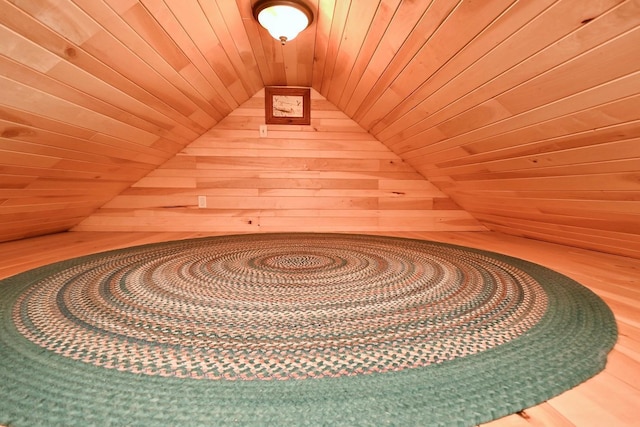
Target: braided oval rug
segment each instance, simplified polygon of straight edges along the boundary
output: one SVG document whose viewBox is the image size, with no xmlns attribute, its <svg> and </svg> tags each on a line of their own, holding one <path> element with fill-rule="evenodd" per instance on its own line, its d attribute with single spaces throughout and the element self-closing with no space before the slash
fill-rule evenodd
<svg viewBox="0 0 640 427">
<path fill-rule="evenodd" d="M 561 393 L 601 371 L 618 334 L 612 313 L 603 301 L 585 287 L 545 267 L 495 253 L 427 241 L 360 235 L 298 233 L 225 236 L 155 244 L 91 255 L 42 267 L 0 281 L 0 423 L 12 426 L 167 425 L 473 425 L 513 413 Z"/>
</svg>

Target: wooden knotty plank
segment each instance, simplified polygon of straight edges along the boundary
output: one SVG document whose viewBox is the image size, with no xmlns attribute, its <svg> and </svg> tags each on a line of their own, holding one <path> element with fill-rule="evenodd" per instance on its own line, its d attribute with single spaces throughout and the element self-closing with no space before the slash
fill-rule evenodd
<svg viewBox="0 0 640 427">
<path fill-rule="evenodd" d="M 84 125 L 95 132 L 100 132 L 133 142 L 152 143 L 157 140 L 158 136 L 136 127 L 119 121 L 61 99 L 47 93 L 37 91 L 28 86 L 0 75 L 0 90 L 4 94 L 0 103 L 9 107 L 34 112 L 48 118 L 68 123 L 73 124 L 73 118 L 79 116 L 85 118 Z"/>
<path fill-rule="evenodd" d="M 468 68 L 473 67 L 478 70 L 477 65 L 507 42 L 512 35 L 535 16 L 556 1 L 554 0 L 531 2 L 515 2 L 484 29 L 466 45 L 430 75 L 423 76 L 424 80 L 415 90 L 411 96 L 387 112 L 384 117 L 371 128 L 371 132 L 383 141 L 435 111 L 428 104 L 432 96 L 438 96 L 439 92 L 455 88 L 460 93 L 465 93 L 464 88 L 472 87 L 472 82 L 481 81 L 498 72 L 497 67 L 507 67 L 508 63 L 516 60 L 517 56 L 522 54 L 522 48 L 517 52 L 503 58 L 489 70 L 479 70 L 473 73 L 468 72 Z M 529 40 L 525 45 L 527 49 L 532 49 L 531 45 L 533 41 Z M 466 75 L 464 79 L 459 78 L 461 74 Z M 534 43 L 541 43 L 537 37 Z"/>
<path fill-rule="evenodd" d="M 344 110 L 346 114 L 362 124 L 360 118 L 371 106 L 388 85 L 414 56 L 440 23 L 450 12 L 455 6 L 455 2 L 450 0 L 423 2 L 418 6 L 408 2 L 401 3 L 389 26 L 367 66 Z"/>
<path fill-rule="evenodd" d="M 506 0 L 480 4 L 469 2 L 461 2 L 441 21 L 415 55 L 396 75 L 387 74 L 389 78 L 383 79 L 385 87 L 378 90 L 378 96 L 362 109 L 353 117 L 365 128 L 370 130 L 376 122 L 375 118 L 383 116 L 412 94 L 418 85 L 434 72 L 451 57 L 463 47 L 507 8 L 513 2 Z"/>
<path fill-rule="evenodd" d="M 106 82 L 129 93 L 133 93 L 145 99 L 149 105 L 161 108 L 168 108 L 187 114 L 193 113 L 194 104 L 172 85 L 153 84 L 159 80 L 158 73 L 149 72 L 147 65 L 120 44 L 114 41 L 113 37 L 105 31 L 97 31 L 81 43 L 75 44 L 64 38 L 43 23 L 23 11 L 8 6 L 7 2 L 2 1 L 0 7 L 5 18 L 3 22 L 10 28 L 69 62 L 100 78 Z M 41 5 L 27 2 L 22 4 L 31 14 L 38 16 L 46 21 L 47 13 L 55 13 L 55 9 L 40 9 Z M 136 67 L 137 74 L 132 70 L 131 63 L 140 65 Z M 111 46 L 111 49 L 104 50 L 105 46 Z M 129 59 L 129 63 L 124 62 L 124 58 Z M 149 92 L 158 96 L 149 96 Z M 170 108 L 166 102 L 170 101 Z M 78 8 L 74 5 L 69 8 Z M 162 98 L 165 102 L 158 101 Z"/>
<path fill-rule="evenodd" d="M 635 6 L 627 2 L 610 12 L 606 13 L 613 3 L 588 4 L 588 8 L 576 9 L 572 3 L 567 1 L 557 3 L 503 42 L 463 72 L 455 76 L 433 95 L 425 98 L 418 109 L 403 118 L 400 132 L 386 133 L 383 137 L 380 131 L 377 135 L 383 141 L 391 146 L 408 147 L 411 143 L 411 138 L 432 128 L 537 76 L 599 45 L 631 28 L 635 25 L 628 17 Z M 581 24 L 581 20 L 599 15 L 604 14 L 587 25 Z M 410 151 L 406 148 L 398 148 L 398 151 Z"/>
<path fill-rule="evenodd" d="M 314 229 L 319 226 L 330 228 L 332 223 L 339 230 L 359 224 L 359 230 L 406 229 L 418 221 L 421 229 L 448 230 L 486 230 L 481 225 L 378 141 L 343 114 L 314 123 L 310 126 L 269 126 L 266 137 L 260 138 L 257 129 L 262 121 L 262 110 L 257 108 L 254 99 L 239 107 L 239 112 L 222 120 L 219 127 L 215 127 L 181 151 L 178 155 L 134 184 L 78 226 L 77 230 L 133 230 L 137 222 L 143 230 L 162 229 L 167 231 L 190 230 L 211 230 L 219 226 L 221 231 L 253 231 Z M 319 111 L 335 111 L 334 105 L 318 103 Z M 198 208 L 198 196 L 204 197 L 207 206 Z M 265 94 L 261 91 L 252 98 L 262 100 Z M 314 91 L 313 98 L 320 101 L 324 99 Z M 289 219 L 287 212 L 298 212 Z M 318 211 L 329 211 L 327 215 L 319 215 Z M 223 220 L 226 216 L 232 218 L 226 224 Z M 299 212 L 308 212 L 308 217 L 301 216 Z"/>
<path fill-rule="evenodd" d="M 218 76 L 221 82 L 231 94 L 235 102 L 232 106 L 232 110 L 251 96 L 250 92 L 254 90 L 246 88 L 239 77 L 239 73 L 235 70 L 230 57 L 224 50 L 214 31 L 212 31 L 211 25 L 199 4 L 195 2 L 170 2 L 167 5 L 173 14 L 198 50 L 208 62 L 211 68 Z"/>
<path fill-rule="evenodd" d="M 369 26 L 374 15 L 380 6 L 380 2 L 370 1 L 365 2 L 352 2 L 346 19 L 345 28 L 340 45 L 339 49 L 336 54 L 335 66 L 330 75 L 330 79 L 322 90 L 326 98 L 336 104 L 337 104 L 343 93 L 344 86 L 347 80 L 355 62 L 359 55 L 361 47 L 370 28 Z"/>
<path fill-rule="evenodd" d="M 339 86 L 341 93 L 339 96 L 329 94 L 328 99 L 337 100 L 336 104 L 341 110 L 345 110 L 360 80 L 367 72 L 376 51 L 381 44 L 383 38 L 397 11 L 400 4 L 400 0 L 382 0 L 379 5 L 374 16 L 360 50 L 355 59 L 353 65 L 345 82 Z"/>
<path fill-rule="evenodd" d="M 435 128 L 428 132 L 433 136 L 437 135 L 438 142 L 435 142 L 428 147 L 424 146 L 418 150 L 421 156 L 430 152 L 442 150 L 486 138 L 492 135 L 501 134 L 548 121 L 558 117 L 589 109 L 640 93 L 640 71 L 558 100 L 542 108 L 536 108 L 502 120 L 498 120 L 478 127 L 471 131 L 448 137 L 445 137 L 443 132 Z M 422 134 L 420 138 L 429 138 L 427 134 Z M 407 141 L 407 147 L 413 143 Z"/>
<path fill-rule="evenodd" d="M 627 139 L 618 139 L 612 142 L 599 142 L 590 138 L 584 141 L 584 146 L 554 151 L 550 143 L 545 147 L 525 147 L 522 151 L 534 152 L 536 154 L 520 155 L 516 150 L 512 150 L 513 157 L 496 160 L 479 163 L 470 163 L 466 165 L 448 168 L 442 167 L 433 170 L 432 175 L 443 175 L 450 176 L 499 172 L 537 170 L 547 171 L 547 175 L 563 175 L 585 173 L 581 169 L 597 170 L 599 173 L 606 172 L 609 164 L 609 169 L 618 168 L 619 171 L 625 170 L 625 162 L 640 158 L 640 137 Z M 562 169 L 558 167 L 567 167 Z"/>
<path fill-rule="evenodd" d="M 488 162 L 527 155 L 532 155 L 577 148 L 640 137 L 640 121 L 634 114 L 640 107 L 640 95 L 633 95 L 615 101 L 532 125 L 459 146 L 422 156 L 410 157 L 413 161 L 419 161 L 429 167 L 447 168 L 468 164 Z"/>
<path fill-rule="evenodd" d="M 329 44 L 329 37 L 337 0 L 319 0 L 317 10 L 315 28 L 314 59 L 312 69 L 311 87 L 318 91 L 321 89 L 327 57 L 327 53 Z"/>
<path fill-rule="evenodd" d="M 330 31 L 328 37 L 327 49 L 322 74 L 322 79 L 319 85 L 314 87 L 326 97 L 326 92 L 328 89 L 337 61 L 337 57 L 342 39 L 349 11 L 352 1 L 350 0 L 343 0 L 341 1 L 336 1 L 333 10 Z"/>
<path fill-rule="evenodd" d="M 571 226 L 564 227 L 552 224 L 548 225 L 539 221 L 525 221 L 497 216 L 485 215 L 481 213 L 474 213 L 475 218 L 481 220 L 486 227 L 493 231 L 498 231 L 518 236 L 580 248 L 592 248 L 605 253 L 618 254 L 636 258 L 640 258 L 640 244 L 630 245 L 628 239 L 622 238 L 617 239 L 607 234 L 601 237 L 594 236 L 590 229 Z M 570 231 L 563 230 L 567 227 Z"/>
<path fill-rule="evenodd" d="M 194 93 L 193 87 L 196 87 L 194 102 L 217 122 L 236 107 L 238 103 L 215 70 L 177 19 L 165 3 L 151 2 L 143 0 L 142 4 L 143 8 L 133 5 L 131 10 L 119 12 L 119 16 L 135 29 L 141 27 L 135 15 L 148 16 L 148 20 L 157 21 L 158 31 L 167 33 L 171 35 L 171 42 L 187 55 L 189 61 L 177 70 L 179 74 L 179 80 L 175 79 L 170 80 L 187 93 Z M 144 40 L 156 38 L 155 31 L 147 34 L 141 33 Z M 182 88 L 183 83 L 187 83 L 186 87 Z M 175 82 L 185 81 L 179 85 Z M 164 57 L 159 58 L 164 61 Z"/>
<path fill-rule="evenodd" d="M 566 393 L 550 400 L 549 404 L 557 410 L 565 414 L 567 418 L 577 426 L 593 426 L 602 425 L 631 426 L 637 423 L 635 409 L 640 398 L 640 393 L 635 386 L 630 386 L 619 380 L 607 372 L 605 372 L 589 380 L 585 383 L 575 388 L 574 393 Z M 583 403 L 581 409 L 576 406 L 577 400 Z"/>
</svg>

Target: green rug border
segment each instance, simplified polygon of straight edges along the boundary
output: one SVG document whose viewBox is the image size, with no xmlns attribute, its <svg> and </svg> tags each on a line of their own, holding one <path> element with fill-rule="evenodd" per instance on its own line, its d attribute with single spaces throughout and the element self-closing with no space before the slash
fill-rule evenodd
<svg viewBox="0 0 640 427">
<path fill-rule="evenodd" d="M 442 242 L 387 236 L 332 233 L 265 233 L 216 236 L 139 245 L 61 261 L 18 274 L 0 281 L 0 396 L 0 424 L 12 426 L 109 426 L 294 425 L 391 425 L 468 426 L 490 421 L 540 403 L 576 386 L 604 369 L 607 355 L 617 340 L 617 328 L 613 314 L 605 302 L 587 288 L 566 276 L 540 265 L 502 254 Z M 508 343 L 479 354 L 424 368 L 389 373 L 327 379 L 278 381 L 213 381 L 145 376 L 101 368 L 63 357 L 32 344 L 16 331 L 11 320 L 11 308 L 19 293 L 32 283 L 58 270 L 110 254 L 184 244 L 190 241 L 247 238 L 266 238 L 270 236 L 281 237 L 328 236 L 412 242 L 461 249 L 514 265 L 538 280 L 548 294 L 549 308 L 539 323 L 524 335 Z"/>
</svg>

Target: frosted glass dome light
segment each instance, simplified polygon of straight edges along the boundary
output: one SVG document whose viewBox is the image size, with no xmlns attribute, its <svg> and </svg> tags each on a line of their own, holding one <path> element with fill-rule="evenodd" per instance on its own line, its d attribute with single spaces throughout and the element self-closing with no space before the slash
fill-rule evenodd
<svg viewBox="0 0 640 427">
<path fill-rule="evenodd" d="M 270 34 L 274 38 L 280 41 L 283 45 L 288 41 L 293 40 L 298 34 L 309 26 L 313 19 L 313 15 L 309 7 L 302 3 L 297 1 L 289 1 L 268 0 L 257 2 L 253 8 L 253 14 L 256 19 Z"/>
</svg>

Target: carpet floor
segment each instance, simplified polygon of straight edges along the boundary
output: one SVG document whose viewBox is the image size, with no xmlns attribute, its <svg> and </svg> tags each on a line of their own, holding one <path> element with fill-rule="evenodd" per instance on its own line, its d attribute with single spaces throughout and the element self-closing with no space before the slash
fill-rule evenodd
<svg viewBox="0 0 640 427">
<path fill-rule="evenodd" d="M 32 270 L 0 281 L 0 394 L 0 423 L 13 426 L 164 425 L 476 425 L 523 409 L 562 393 L 601 371 L 618 335 L 613 315 L 602 299 L 571 279 L 537 264 L 489 252 L 433 242 L 390 237 L 336 234 L 295 233 L 227 236 L 146 245 L 77 258 Z"/>
</svg>

